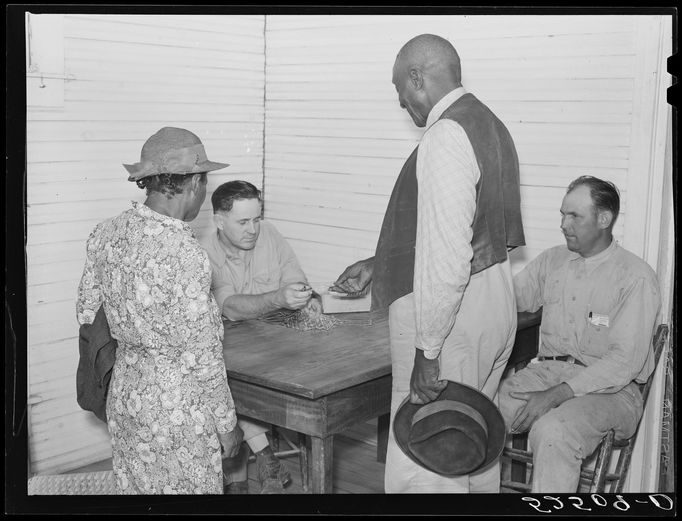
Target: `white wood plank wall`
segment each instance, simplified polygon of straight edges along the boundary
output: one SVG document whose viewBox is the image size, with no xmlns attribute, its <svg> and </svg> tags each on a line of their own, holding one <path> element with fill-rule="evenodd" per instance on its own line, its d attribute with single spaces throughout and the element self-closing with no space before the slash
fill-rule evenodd
<svg viewBox="0 0 682 521">
<path fill-rule="evenodd" d="M 144 201 L 144 192 L 128 181 L 122 163 L 137 162 L 143 142 L 162 126 L 183 126 L 202 138 L 209 158 L 232 164 L 228 169 L 209 176 L 207 200 L 193 226 L 200 236 L 211 227 L 210 193 L 223 181 L 240 177 L 262 186 L 264 99 L 264 16 L 238 16 L 56 15 L 55 23 L 63 24 L 63 48 L 65 81 L 46 80 L 46 89 L 63 87 L 63 105 L 43 107 L 29 82 L 27 125 L 27 293 L 29 353 L 29 426 L 31 473 L 63 472 L 110 456 L 110 442 L 104 424 L 76 405 L 75 376 L 78 359 L 78 327 L 75 315 L 75 297 L 85 258 L 85 241 L 95 224 L 130 207 L 130 200 Z"/>
<path fill-rule="evenodd" d="M 528 245 L 512 255 L 514 272 L 546 248 L 564 242 L 559 230 L 559 207 L 569 181 L 586 173 L 616 182 L 622 193 L 622 211 L 614 233 L 622 242 L 629 220 L 628 167 L 634 149 L 648 144 L 631 142 L 637 57 L 645 45 L 637 40 L 637 16 L 291 16 L 279 15 L 266 18 L 266 64 L 265 213 L 291 241 L 310 280 L 322 284 L 332 281 L 349 263 L 372 255 L 388 197 L 400 168 L 422 133 L 399 106 L 391 78 L 395 56 L 404 43 L 420 33 L 434 33 L 450 39 L 460 54 L 464 86 L 485 103 L 506 123 L 515 141 L 520 159 L 522 210 Z"/>
<path fill-rule="evenodd" d="M 63 79 L 45 77 L 46 88 L 40 91 L 38 76 L 27 78 L 27 288 L 29 355 L 29 436 L 32 473 L 62 472 L 109 457 L 109 439 L 103 424 L 75 404 L 75 372 L 78 358 L 75 296 L 84 261 L 86 238 L 96 223 L 129 207 L 130 200 L 144 200 L 144 193 L 128 181 L 122 164 L 137 161 L 142 143 L 160 127 L 168 125 L 186 127 L 200 136 L 210 158 L 232 164 L 226 171 L 209 176 L 208 199 L 193 226 L 200 237 L 211 229 L 210 193 L 226 179 L 245 179 L 264 189 L 266 215 L 291 242 L 311 282 L 320 288 L 329 283 L 350 263 L 373 254 L 389 194 L 405 158 L 417 144 L 421 133 L 398 104 L 391 77 L 395 54 L 409 38 L 424 32 L 442 35 L 454 43 L 461 57 L 464 86 L 483 101 L 506 123 L 516 143 L 521 165 L 522 208 L 528 246 L 513 252 L 514 272 L 547 247 L 562 243 L 558 209 L 568 183 L 579 175 L 590 174 L 614 181 L 622 191 L 622 209 L 615 236 L 638 254 L 657 249 L 656 219 L 649 206 L 656 203 L 660 158 L 655 157 L 651 135 L 662 98 L 651 76 L 661 72 L 659 16 L 347 16 L 269 15 L 237 16 L 77 15 L 61 15 L 63 63 L 44 71 L 62 71 Z"/>
</svg>

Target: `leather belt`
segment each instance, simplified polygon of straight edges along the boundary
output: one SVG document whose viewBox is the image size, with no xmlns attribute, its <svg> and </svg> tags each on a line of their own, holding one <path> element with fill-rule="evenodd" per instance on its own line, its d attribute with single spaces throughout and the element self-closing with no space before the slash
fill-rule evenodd
<svg viewBox="0 0 682 521">
<path fill-rule="evenodd" d="M 554 360 L 558 361 L 562 361 L 586 367 L 586 365 L 580 361 L 573 357 L 569 355 L 564 355 L 560 356 L 540 356 L 537 358 L 541 361 Z"/>
</svg>

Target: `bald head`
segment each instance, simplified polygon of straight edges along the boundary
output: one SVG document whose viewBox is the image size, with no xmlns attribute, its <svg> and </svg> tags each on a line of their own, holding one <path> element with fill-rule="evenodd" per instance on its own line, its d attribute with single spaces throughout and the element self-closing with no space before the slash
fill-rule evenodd
<svg viewBox="0 0 682 521">
<path fill-rule="evenodd" d="M 419 127 L 425 127 L 429 113 L 436 103 L 451 91 L 461 86 L 461 73 L 459 57 L 453 46 L 445 39 L 435 35 L 425 34 L 416 37 L 407 42 L 398 53 L 393 69 L 393 83 L 398 94 L 400 106 L 408 111 L 414 122 Z"/>
<path fill-rule="evenodd" d="M 396 58 L 396 67 L 404 70 L 418 69 L 444 84 L 444 88 L 451 90 L 461 85 L 461 69 L 459 57 L 455 49 L 449 41 L 439 36 L 430 34 L 422 34 L 411 39 L 400 50 Z"/>
</svg>

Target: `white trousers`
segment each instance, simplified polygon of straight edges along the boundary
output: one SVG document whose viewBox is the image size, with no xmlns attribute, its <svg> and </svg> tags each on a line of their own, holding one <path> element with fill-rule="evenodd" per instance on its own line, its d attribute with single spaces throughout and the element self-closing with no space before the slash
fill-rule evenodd
<svg viewBox="0 0 682 521">
<path fill-rule="evenodd" d="M 627 439 L 633 435 L 643 411 L 643 401 L 637 385 L 633 382 L 616 393 L 592 393 L 570 399 L 541 416 L 532 426 L 529 433 L 528 441 L 533 457 L 532 493 L 575 493 L 578 488 L 580 471 L 583 459 L 591 455 L 609 429 L 614 428 L 618 439 Z M 571 378 L 585 369 L 581 366 L 561 361 L 545 361 L 532 364 L 502 382 L 499 395 L 500 407 L 508 430 L 525 402 L 511 397 L 509 393 L 513 391 L 525 392 L 545 390 Z"/>
<path fill-rule="evenodd" d="M 249 446 L 254 453 L 258 452 L 268 446 L 268 441 L 265 433 L 269 432 L 270 428 L 269 424 L 254 420 L 238 418 L 238 424 L 243 432 L 243 439 Z"/>
<path fill-rule="evenodd" d="M 461 306 L 452 330 L 446 339 L 440 355 L 440 378 L 467 384 L 480 390 L 495 401 L 499 382 L 512 349 L 515 337 L 517 319 L 511 272 L 508 259 L 472 276 L 464 294 Z M 408 458 L 397 445 L 393 433 L 393 418 L 400 404 L 409 393 L 410 379 L 414 362 L 415 338 L 415 321 L 414 294 L 408 294 L 394 302 L 389 308 L 389 324 L 392 365 L 392 388 L 390 425 L 385 473 L 385 493 L 498 493 L 500 482 L 499 460 L 469 475 L 450 477 L 444 477 L 421 467 Z"/>
</svg>

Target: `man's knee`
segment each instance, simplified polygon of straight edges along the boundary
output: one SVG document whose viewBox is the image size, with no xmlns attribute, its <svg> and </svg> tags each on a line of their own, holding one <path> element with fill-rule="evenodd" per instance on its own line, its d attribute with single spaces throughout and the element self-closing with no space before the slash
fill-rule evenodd
<svg viewBox="0 0 682 521">
<path fill-rule="evenodd" d="M 568 450 L 580 456 L 582 452 L 581 448 L 582 444 L 577 434 L 566 419 L 550 411 L 539 418 L 533 425 L 530 430 L 528 440 L 530 447 L 533 452 L 537 452 L 541 448 L 557 450 Z"/>
<path fill-rule="evenodd" d="M 547 414 L 544 414 L 533 423 L 529 433 L 529 441 L 533 447 L 541 444 L 551 443 L 555 440 L 560 441 L 563 435 L 563 427 L 561 423 Z"/>
</svg>

